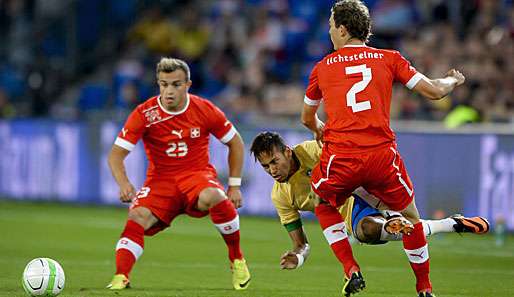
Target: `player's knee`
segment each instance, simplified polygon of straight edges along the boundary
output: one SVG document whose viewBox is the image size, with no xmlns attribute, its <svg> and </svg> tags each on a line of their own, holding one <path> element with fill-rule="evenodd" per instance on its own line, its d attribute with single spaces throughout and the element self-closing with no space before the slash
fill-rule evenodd
<svg viewBox="0 0 514 297">
<path fill-rule="evenodd" d="M 218 188 L 213 187 L 211 188 L 207 188 L 201 191 L 198 201 L 198 209 L 203 210 L 207 210 L 212 207 L 224 200 L 227 199 L 226 195 L 222 190 Z"/>
<path fill-rule="evenodd" d="M 370 217 L 364 217 L 359 223 L 356 233 L 356 237 L 360 242 L 370 244 L 380 241 L 382 225 L 374 219 Z"/>
<path fill-rule="evenodd" d="M 415 203 L 415 200 L 412 200 L 412 201 L 405 209 L 400 212 L 405 218 L 414 224 L 418 223 L 420 219 L 420 216 Z"/>
<path fill-rule="evenodd" d="M 128 214 L 128 219 L 134 221 L 140 225 L 146 230 L 150 228 L 151 226 L 157 222 L 156 218 L 148 208 L 144 207 L 137 207 L 132 209 L 131 209 Z"/>
</svg>

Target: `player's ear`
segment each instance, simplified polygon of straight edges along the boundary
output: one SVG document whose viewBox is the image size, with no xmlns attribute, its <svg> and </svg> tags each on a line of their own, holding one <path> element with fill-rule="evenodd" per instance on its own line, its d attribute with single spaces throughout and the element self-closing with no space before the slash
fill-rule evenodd
<svg viewBox="0 0 514 297">
<path fill-rule="evenodd" d="M 258 162 L 262 167 L 263 163 L 261 159 L 261 155 L 255 157 L 256 162 Z"/>
<path fill-rule="evenodd" d="M 186 87 L 189 88 L 191 87 L 192 83 L 191 79 L 190 81 L 189 79 L 186 83 Z"/>
<path fill-rule="evenodd" d="M 284 154 L 288 160 L 289 159 L 292 157 L 292 149 L 290 147 L 286 147 L 284 153 Z"/>
<path fill-rule="evenodd" d="M 338 33 L 339 32 L 341 37 L 343 38 L 347 38 L 349 33 L 344 25 L 340 25 L 337 29 L 338 29 Z"/>
</svg>

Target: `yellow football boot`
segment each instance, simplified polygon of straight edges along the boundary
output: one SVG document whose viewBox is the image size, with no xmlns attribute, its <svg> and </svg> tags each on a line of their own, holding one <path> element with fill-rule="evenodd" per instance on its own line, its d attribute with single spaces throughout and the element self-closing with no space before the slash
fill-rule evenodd
<svg viewBox="0 0 514 297">
<path fill-rule="evenodd" d="M 108 284 L 106 288 L 112 290 L 121 290 L 126 288 L 130 288 L 130 282 L 128 278 L 123 274 L 115 274 L 111 282 Z"/>
<path fill-rule="evenodd" d="M 233 285 L 236 290 L 243 290 L 247 289 L 250 283 L 251 278 L 245 259 L 235 259 L 231 266 L 232 274 L 232 281 Z"/>
</svg>

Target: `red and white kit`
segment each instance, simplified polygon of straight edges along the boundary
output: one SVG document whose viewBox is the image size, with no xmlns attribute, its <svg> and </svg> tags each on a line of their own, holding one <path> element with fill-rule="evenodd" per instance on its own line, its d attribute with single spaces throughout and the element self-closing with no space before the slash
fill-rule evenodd
<svg viewBox="0 0 514 297">
<path fill-rule="evenodd" d="M 313 189 L 321 198 L 334 206 L 341 206 L 355 188 L 362 186 L 369 192 L 377 197 L 392 210 L 404 210 L 414 199 L 413 185 L 408 175 L 403 161 L 397 150 L 394 134 L 389 125 L 392 88 L 394 82 L 398 81 L 411 90 L 423 78 L 398 51 L 376 49 L 362 45 L 348 45 L 327 56 L 314 67 L 304 101 L 308 105 L 317 105 L 323 98 L 328 119 L 323 134 L 324 145 L 319 164 L 313 169 L 311 181 Z M 425 239 L 421 222 L 417 222 L 411 234 L 402 236 L 404 248 L 416 277 L 416 288 L 418 292 L 431 291 L 432 287 L 429 278 L 429 259 L 428 246 Z"/>
<path fill-rule="evenodd" d="M 371 193 L 375 195 L 393 210 L 403 210 L 412 200 L 414 196 L 413 187 L 395 143 L 395 136 L 389 124 L 391 96 L 393 82 L 397 80 L 409 88 L 413 88 L 423 75 L 417 72 L 403 56 L 397 51 L 377 49 L 365 46 L 346 46 L 325 57 L 312 70 L 304 102 L 309 105 L 317 105 L 323 100 L 328 118 L 323 135 L 324 146 L 319 166 L 314 169 L 312 181 L 314 191 L 335 206 L 340 206 L 356 187 L 363 186 Z"/>
<path fill-rule="evenodd" d="M 185 107 L 181 111 L 173 112 L 166 111 L 161 105 L 157 97 L 151 98 L 137 107 L 132 113 L 116 139 L 115 144 L 131 151 L 140 138 L 142 139 L 149 162 L 146 181 L 134 200 L 131 207 L 143 206 L 149 208 L 155 216 L 159 218 L 161 222 L 144 233 L 150 235 L 168 226 L 177 215 L 184 213 L 196 217 L 205 216 L 209 212 L 202 212 L 195 209 L 196 202 L 201 191 L 208 187 L 216 187 L 224 190 L 223 185 L 218 181 L 216 170 L 209 162 L 209 137 L 211 133 L 222 142 L 226 143 L 232 139 L 237 132 L 231 123 L 220 109 L 207 100 L 189 93 Z"/>
</svg>

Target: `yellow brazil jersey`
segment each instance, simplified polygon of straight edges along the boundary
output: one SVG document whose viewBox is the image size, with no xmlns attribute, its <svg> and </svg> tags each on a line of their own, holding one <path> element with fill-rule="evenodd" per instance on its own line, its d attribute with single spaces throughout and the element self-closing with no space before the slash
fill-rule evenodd
<svg viewBox="0 0 514 297">
<path fill-rule="evenodd" d="M 319 197 L 312 191 L 310 180 L 312 169 L 319 161 L 321 150 L 316 141 L 306 141 L 294 146 L 293 151 L 300 163 L 299 169 L 290 177 L 288 181 L 283 183 L 275 182 L 271 193 L 272 201 L 280 218 L 281 223 L 284 225 L 297 221 L 301 218 L 300 211 L 309 211 L 314 212 L 315 206 L 319 204 Z M 353 197 L 349 197 L 343 206 L 340 207 L 339 211 L 345 219 L 345 223 L 350 234 L 352 234 L 351 216 L 351 212 L 353 205 Z"/>
</svg>

